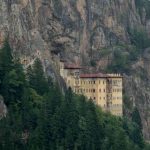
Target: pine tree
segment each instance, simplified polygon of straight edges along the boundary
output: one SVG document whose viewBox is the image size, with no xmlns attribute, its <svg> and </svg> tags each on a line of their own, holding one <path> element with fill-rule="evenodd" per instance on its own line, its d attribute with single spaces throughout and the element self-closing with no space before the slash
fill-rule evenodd
<svg viewBox="0 0 150 150">
<path fill-rule="evenodd" d="M 100 131 L 99 128 L 97 117 L 94 104 L 92 101 L 88 101 L 87 104 L 87 109 L 86 116 L 87 128 L 85 133 L 87 134 L 85 135 L 87 140 L 86 149 L 98 149 L 100 146 L 100 140 L 99 136 L 101 133 L 97 131 Z"/>
<path fill-rule="evenodd" d="M 142 131 L 142 124 L 140 115 L 138 110 L 137 107 L 135 107 L 132 114 L 132 121 L 136 123 L 139 127 Z"/>
<path fill-rule="evenodd" d="M 20 111 L 21 115 L 21 117 L 22 121 L 21 119 L 22 127 L 23 131 L 25 131 L 25 130 L 29 132 L 36 128 L 37 124 L 37 118 L 36 114 L 37 115 L 33 108 L 34 105 L 32 101 L 31 102 L 30 90 L 26 88 L 25 87 L 24 92 L 22 98 Z"/>
<path fill-rule="evenodd" d="M 77 111 L 76 104 L 73 93 L 71 89 L 72 88 L 69 88 L 66 93 L 65 97 L 66 107 L 67 105 L 66 109 L 66 113 L 68 114 L 66 117 L 66 126 L 67 124 L 66 133 L 66 148 L 69 149 L 73 149 L 75 147 L 75 143 L 77 140 L 79 128 L 78 121 L 79 119 L 79 115 Z"/>
<path fill-rule="evenodd" d="M 8 40 L 7 39 L 4 41 L 4 45 L 3 46 L 1 50 L 0 48 L 0 79 L 2 80 L 5 75 L 12 69 L 13 65 L 12 48 L 11 50 Z"/>
<path fill-rule="evenodd" d="M 47 79 L 45 77 L 41 61 L 38 59 L 36 59 L 33 65 L 33 68 L 29 67 L 31 68 L 28 68 L 27 73 L 28 78 L 30 87 L 36 90 L 36 91 L 39 95 L 43 95 L 48 92 L 49 87 L 48 84 Z"/>
<path fill-rule="evenodd" d="M 21 99 L 21 98 L 23 91 L 23 87 L 24 87 L 26 82 L 25 81 L 25 77 L 22 66 L 21 65 L 18 61 L 14 62 L 11 53 L 11 49 L 9 45 L 8 41 L 5 41 L 4 46 L 1 51 L 0 56 L 0 65 L 1 79 L 0 88 L 0 92 L 3 96 L 5 100 L 5 102 L 8 106 L 11 103 L 15 103 L 13 102 L 18 101 L 18 103 Z"/>
<path fill-rule="evenodd" d="M 9 97 L 7 95 L 9 94 L 8 89 L 9 88 L 7 79 L 8 75 L 13 68 L 13 64 L 14 66 L 13 62 L 12 51 L 9 44 L 8 40 L 5 40 L 4 44 L 2 48 L 1 50 L 0 48 L 0 92 L 3 96 L 5 100 L 6 104 L 7 104 Z"/>
</svg>

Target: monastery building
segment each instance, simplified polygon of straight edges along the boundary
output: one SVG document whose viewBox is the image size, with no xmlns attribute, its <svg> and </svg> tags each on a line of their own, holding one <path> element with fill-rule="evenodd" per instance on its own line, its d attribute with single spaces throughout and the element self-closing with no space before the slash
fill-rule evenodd
<svg viewBox="0 0 150 150">
<path fill-rule="evenodd" d="M 94 101 L 94 103 L 100 106 L 101 106 L 102 110 L 107 111 L 117 116 L 121 116 L 123 115 L 122 108 L 123 104 L 122 91 L 122 79 L 123 77 L 119 74 L 104 74 L 100 73 L 96 74 L 81 74 L 81 67 L 73 64 L 67 64 L 63 61 L 60 61 L 60 75 L 62 76 L 66 83 L 68 87 L 71 87 L 74 93 L 75 92 L 77 94 L 81 94 Z"/>
</svg>

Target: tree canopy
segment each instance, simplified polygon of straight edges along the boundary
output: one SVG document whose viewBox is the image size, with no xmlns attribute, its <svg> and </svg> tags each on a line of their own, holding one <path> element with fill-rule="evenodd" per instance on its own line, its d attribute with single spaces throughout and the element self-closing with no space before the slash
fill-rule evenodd
<svg viewBox="0 0 150 150">
<path fill-rule="evenodd" d="M 0 120 L 0 149 L 4 150 L 73 150 L 138 150 L 149 149 L 149 145 L 146 145 L 144 141 L 139 127 L 137 123 L 139 124 L 139 115 L 136 109 L 133 115 L 133 123 L 127 119 L 113 116 L 110 114 L 105 113 L 91 101 L 87 100 L 84 96 L 75 95 L 70 88 L 63 94 L 58 86 L 54 83 L 48 84 L 49 80 L 45 75 L 42 66 L 42 64 L 38 58 L 35 62 L 34 65 L 27 69 L 27 73 L 25 74 L 21 64 L 13 59 L 8 41 L 0 51 L 0 81 L 0 93 L 4 98 L 7 105 L 8 112 L 7 117 Z M 4 61 L 6 56 L 6 61 Z"/>
</svg>

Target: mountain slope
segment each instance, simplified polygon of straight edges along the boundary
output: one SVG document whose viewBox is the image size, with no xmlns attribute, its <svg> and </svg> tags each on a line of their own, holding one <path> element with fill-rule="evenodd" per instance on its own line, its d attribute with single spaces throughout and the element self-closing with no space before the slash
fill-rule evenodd
<svg viewBox="0 0 150 150">
<path fill-rule="evenodd" d="M 143 124 L 143 132 L 146 139 L 150 139 L 150 96 L 149 85 L 150 79 L 149 64 L 150 66 L 149 57 L 149 35 L 150 19 L 148 6 L 150 5 L 148 1 L 144 0 L 75 0 L 12 0 L 1 0 L 0 5 L 0 42 L 4 39 L 5 36 L 9 35 L 9 39 L 14 51 L 14 55 L 21 58 L 22 60 L 27 59 L 27 63 L 32 63 L 34 58 L 39 57 L 42 59 L 46 69 L 53 68 L 57 58 L 55 54 L 59 54 L 61 58 L 87 66 L 89 71 L 112 71 L 124 73 L 125 77 L 124 81 L 125 89 L 125 114 L 130 115 L 134 106 L 137 106 L 140 112 Z M 121 62 L 117 58 L 121 58 Z"/>
</svg>

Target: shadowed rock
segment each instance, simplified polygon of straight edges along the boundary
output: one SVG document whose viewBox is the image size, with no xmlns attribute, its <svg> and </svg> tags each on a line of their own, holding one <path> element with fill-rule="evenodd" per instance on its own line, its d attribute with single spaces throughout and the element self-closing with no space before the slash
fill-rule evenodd
<svg viewBox="0 0 150 150">
<path fill-rule="evenodd" d="M 4 97 L 0 96 L 0 119 L 3 119 L 1 118 L 6 117 L 7 113 L 7 109 L 5 104 L 4 103 L 3 98 Z"/>
</svg>

